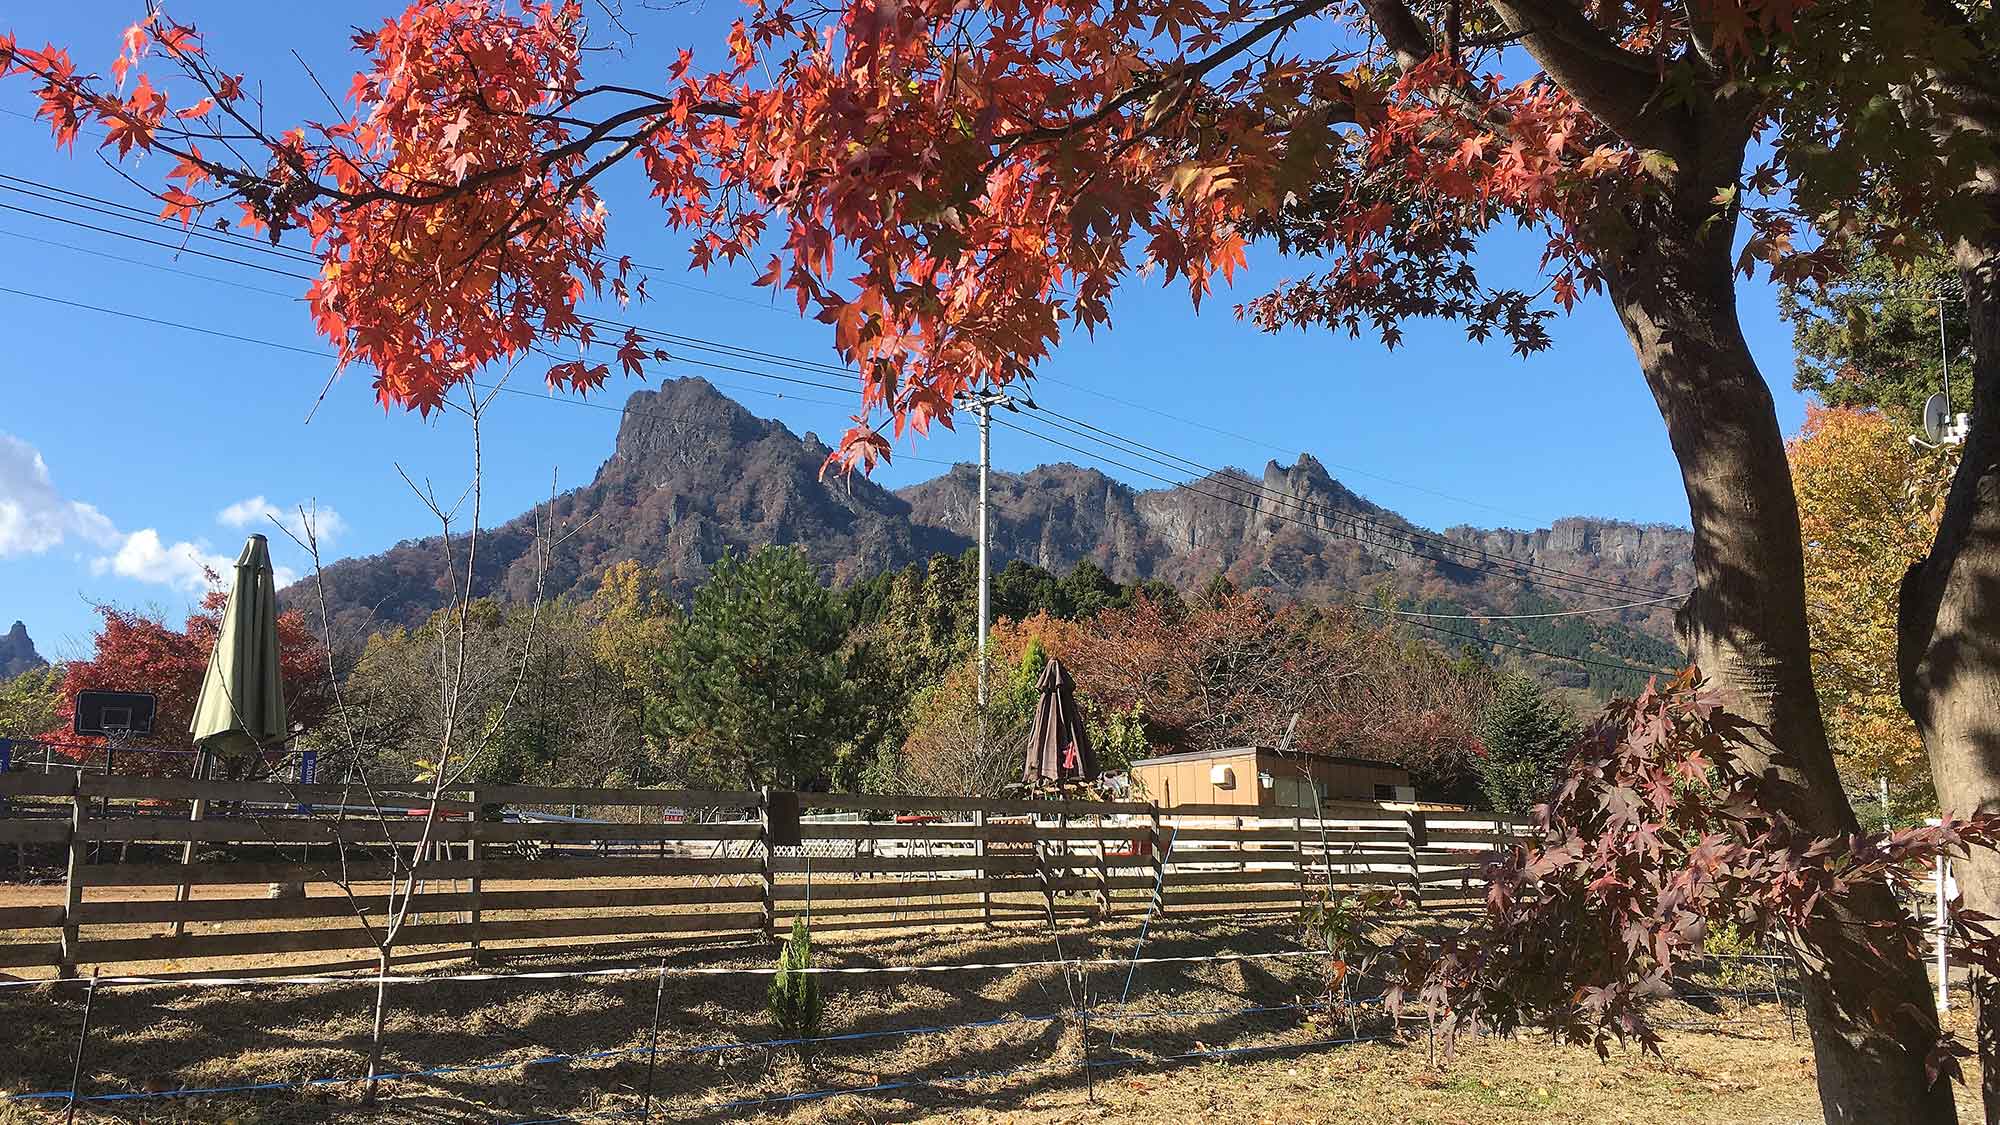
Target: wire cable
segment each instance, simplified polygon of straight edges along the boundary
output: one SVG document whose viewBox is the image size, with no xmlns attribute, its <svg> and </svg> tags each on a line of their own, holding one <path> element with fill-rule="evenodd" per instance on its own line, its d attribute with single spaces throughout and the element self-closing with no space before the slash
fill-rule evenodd
<svg viewBox="0 0 2000 1125">
<path fill-rule="evenodd" d="M 1564 661 L 1650 675 L 1675 675 L 1674 670 L 1651 668 L 1621 662 L 1605 661 L 1556 653 L 1522 644 L 1484 637 L 1477 634 L 1458 631 L 1421 621 L 1411 620 L 1407 624 L 1483 644 L 1503 647 Z M 1377 614 L 1392 615 L 1393 611 L 1357 602 L 1356 608 Z"/>
<path fill-rule="evenodd" d="M 1600 606 L 1554 612 L 1523 614 L 1443 614 L 1391 609 L 1386 611 L 1402 617 L 1441 620 L 1502 621 L 1560 618 L 1600 612 L 1656 606 L 1684 599 L 1687 595 L 1683 592 L 1655 598 L 1616 605 Z"/>
<path fill-rule="evenodd" d="M 1491 639 L 1447 629 L 1420 621 L 1410 621 L 1412 625 L 1488 644 L 1531 653 L 1556 660 L 1652 675 L 1672 674 L 1664 670 L 1557 653 L 1517 643 Z M 1029 428 L 996 417 L 992 422 L 1086 456 L 1093 456 L 1090 452 Z M 1183 483 L 1169 481 L 1197 495 L 1254 511 L 1256 507 L 1237 498 L 1203 492 Z M 1138 468 L 1100 457 L 1109 464 L 1163 480 L 1168 479 Z M 1271 513 L 1272 518 L 1313 528 L 1317 526 L 1278 513 Z M 1355 607 L 1372 612 L 1385 613 L 1390 612 L 1361 602 L 1354 602 Z M 1420 558 L 1429 557 L 1413 551 L 1404 551 Z"/>
<path fill-rule="evenodd" d="M 1195 495 L 1225 503 L 1284 522 L 1304 527 L 1315 532 L 1342 532 L 1281 512 L 1263 512 L 1256 503 L 1243 499 L 1241 495 L 1223 495 L 1201 490 L 1192 482 L 1170 477 L 1104 456 L 1007 419 L 994 417 L 993 422 L 1069 451 L 1185 490 Z M 1441 559 L 1420 549 L 1369 539 L 1350 531 L 1344 536 L 1363 544 L 1377 546 L 1421 560 L 1459 566 L 1567 593 L 1588 596 L 1606 596 L 1600 593 L 1563 586 L 1553 580 L 1522 575 L 1502 574 L 1453 559 Z"/>
<path fill-rule="evenodd" d="M 329 360 L 337 358 L 331 352 L 254 337 L 81 301 L 0 285 L 0 293 L 207 336 Z M 474 380 L 472 386 L 534 400 L 582 407 L 632 416 L 713 428 L 716 420 L 674 415 L 530 390 Z M 711 383 L 719 388 L 770 396 L 781 400 L 836 406 L 846 404 L 729 383 Z M 897 453 L 897 459 L 911 462 L 949 466 L 956 462 Z M 676 361 L 698 366 L 731 370 L 735 368 L 682 357 Z"/>
<path fill-rule="evenodd" d="M 1442 549 L 1475 556 L 1497 565 L 1512 565 L 1549 576 L 1627 594 L 1635 593 L 1662 596 L 1681 596 L 1521 560 L 1499 558 L 1480 548 L 1414 529 L 1386 523 L 1358 513 L 1344 511 L 1280 496 L 1259 484 L 1246 480 L 1243 486 L 1311 511 L 1350 521 L 1377 531 L 1435 545 Z M 1226 475 L 1225 471 L 1038 405 L 1037 410 L 1059 429 L 1113 448 L 1115 442 L 1130 448 L 1122 451 L 1138 456 L 1157 454 L 1185 466 L 1181 470 L 1216 476 Z M 1074 427 L 1080 427 L 1090 433 L 1080 433 Z M 1174 465 L 1149 457 L 1159 464 Z"/>
</svg>

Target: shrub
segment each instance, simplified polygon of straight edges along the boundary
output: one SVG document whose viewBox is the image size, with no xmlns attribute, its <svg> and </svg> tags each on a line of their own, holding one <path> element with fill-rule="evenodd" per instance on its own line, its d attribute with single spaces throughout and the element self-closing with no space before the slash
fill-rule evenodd
<svg viewBox="0 0 2000 1125">
<path fill-rule="evenodd" d="M 811 942 L 805 918 L 795 919 L 791 935 L 782 948 L 769 989 L 768 1009 L 783 1038 L 810 1039 L 819 1037 L 824 1009 L 817 974 L 803 971 L 812 966 Z"/>
</svg>

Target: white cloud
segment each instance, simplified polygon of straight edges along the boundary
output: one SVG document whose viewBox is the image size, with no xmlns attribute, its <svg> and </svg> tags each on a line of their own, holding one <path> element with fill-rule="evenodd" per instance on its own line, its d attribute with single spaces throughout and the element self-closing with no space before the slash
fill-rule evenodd
<svg viewBox="0 0 2000 1125">
<path fill-rule="evenodd" d="M 203 545 L 182 541 L 166 546 L 155 529 L 147 528 L 128 534 L 115 554 L 94 560 L 91 565 L 92 573 L 100 576 L 107 573 L 139 581 L 169 586 L 193 594 L 205 593 L 210 587 L 210 571 L 225 586 L 233 570 L 234 558 L 211 552 Z"/>
<path fill-rule="evenodd" d="M 347 526 L 337 511 L 329 506 L 311 503 L 280 508 L 260 494 L 228 505 L 218 513 L 217 520 L 223 525 L 238 529 L 267 530 L 273 519 L 300 543 L 305 541 L 306 517 L 310 517 L 320 545 L 324 547 L 343 534 Z"/>
<path fill-rule="evenodd" d="M 154 527 L 123 533 L 94 505 L 64 498 L 54 484 L 45 461 L 35 447 L 8 434 L 0 433 L 0 558 L 43 553 L 72 539 L 111 553 L 94 557 L 89 566 L 93 576 L 111 575 L 172 588 L 196 595 L 207 592 L 211 570 L 226 589 L 232 578 L 235 556 L 217 553 L 206 540 L 166 542 Z M 223 524 L 241 528 L 274 514 L 296 533 L 303 533 L 298 511 L 282 512 L 259 496 L 229 506 L 217 516 Z M 347 525 L 337 512 L 321 506 L 315 520 L 322 542 L 342 532 Z M 291 568 L 275 567 L 275 578 L 280 586 L 291 584 L 298 576 Z"/>
<path fill-rule="evenodd" d="M 119 541 L 119 535 L 108 518 L 91 504 L 65 500 L 55 487 L 44 460 L 34 446 L 12 436 L 0 432 L 0 558 L 42 553 L 72 537 L 104 547 Z"/>
</svg>

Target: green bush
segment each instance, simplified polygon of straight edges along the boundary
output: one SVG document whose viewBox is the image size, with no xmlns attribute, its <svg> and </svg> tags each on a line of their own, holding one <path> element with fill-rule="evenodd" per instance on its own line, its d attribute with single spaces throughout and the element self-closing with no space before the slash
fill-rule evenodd
<svg viewBox="0 0 2000 1125">
<path fill-rule="evenodd" d="M 768 1009 L 783 1038 L 810 1039 L 820 1035 L 824 1010 L 817 974 L 802 971 L 812 966 L 811 942 L 805 918 L 795 919 L 791 934 L 781 951 L 769 989 Z"/>
<path fill-rule="evenodd" d="M 1704 941 L 1704 951 L 1719 958 L 1716 979 L 1717 986 L 1725 990 L 1738 990 L 1751 984 L 1757 977 L 1753 972 L 1754 963 L 1733 959 L 1757 954 L 1761 952 L 1754 940 L 1740 931 L 1735 925 L 1725 923 L 1711 928 Z"/>
</svg>

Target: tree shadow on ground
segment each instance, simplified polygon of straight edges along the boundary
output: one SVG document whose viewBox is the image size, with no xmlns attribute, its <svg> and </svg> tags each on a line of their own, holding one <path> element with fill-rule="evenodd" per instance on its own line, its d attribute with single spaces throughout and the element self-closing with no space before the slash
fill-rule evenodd
<svg viewBox="0 0 2000 1125">
<path fill-rule="evenodd" d="M 1323 1038 L 1292 1005 L 1318 995 L 1316 969 L 1305 959 L 1091 966 L 1081 982 L 1053 967 L 821 976 L 828 1007 L 824 1034 L 861 1037 L 814 1045 L 809 1065 L 790 1047 L 757 1046 L 778 1036 L 764 1010 L 769 977 L 738 971 L 770 966 L 771 947 L 737 942 L 616 949 L 630 975 L 564 980 L 445 981 L 391 985 L 383 1070 L 441 1072 L 384 1083 L 381 1106 L 362 1107 L 354 1083 L 230 1094 L 88 1103 L 88 1114 L 112 1120 L 312 1122 L 412 1119 L 446 1122 L 608 1117 L 635 1111 L 650 1080 L 656 1120 L 719 1120 L 811 1104 L 801 1094 L 912 1082 L 920 1085 L 869 1092 L 871 1117 L 889 1119 L 944 1107 L 1012 1104 L 1043 1091 L 1086 1089 L 1084 1039 L 1072 988 L 1086 987 L 1092 1014 L 1089 1061 L 1101 1072 L 1198 1050 L 1247 1046 L 1310 1051 L 1298 1042 Z M 373 989 L 365 978 L 343 984 L 101 989 L 94 1001 L 84 1069 L 86 1093 L 164 1093 L 178 1089 L 352 1078 L 365 1068 Z M 1141 949 L 1135 923 L 842 937 L 817 944 L 820 965 L 853 967 L 1048 961 L 1060 940 L 1065 956 L 1172 958 L 1293 951 L 1296 935 L 1288 919 L 1155 920 Z M 0 1056 L 10 1060 L 9 1091 L 67 1090 L 84 990 L 64 984 L 0 991 Z M 605 966 L 591 947 L 568 947 L 546 955 L 507 955 L 500 972 Z M 668 966 L 655 1066 L 646 1065 L 661 963 Z M 725 969 L 720 975 L 678 975 L 671 969 Z"/>
</svg>

